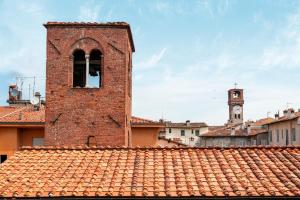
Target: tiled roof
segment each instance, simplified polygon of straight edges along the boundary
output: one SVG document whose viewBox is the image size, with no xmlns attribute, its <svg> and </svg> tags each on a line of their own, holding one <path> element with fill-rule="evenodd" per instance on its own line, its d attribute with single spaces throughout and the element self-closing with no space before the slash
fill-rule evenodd
<svg viewBox="0 0 300 200">
<path fill-rule="evenodd" d="M 16 110 L 16 107 L 12 106 L 0 106 L 0 117 L 1 117 L 10 113 Z"/>
<path fill-rule="evenodd" d="M 189 146 L 185 144 L 178 141 L 172 140 L 173 139 L 168 139 L 164 137 L 159 137 L 158 140 L 158 146 L 162 147 L 166 147 L 160 144 L 164 144 L 163 143 L 159 141 L 162 141 L 166 142 L 170 145 L 167 146 L 172 146 L 172 144 L 174 148 L 174 146 L 179 147 L 187 147 Z"/>
<path fill-rule="evenodd" d="M 210 197 L 214 196 L 223 197 L 232 197 L 283 196 L 300 197 L 300 148 L 294 147 L 255 147 L 233 148 L 144 148 L 137 149 L 123 148 L 62 148 L 45 147 L 38 149 L 26 148 L 17 152 L 0 166 L 0 197 L 85 197 L 154 197 L 179 196 L 192 197 Z"/>
<path fill-rule="evenodd" d="M 273 121 L 274 120 L 276 119 L 272 118 L 267 117 L 269 118 L 264 118 L 256 121 L 252 123 L 254 124 L 251 125 L 256 126 L 262 126 Z"/>
<path fill-rule="evenodd" d="M 44 123 L 45 121 L 45 110 L 44 106 L 40 106 L 40 110 L 34 110 L 33 106 L 31 105 L 28 105 L 24 106 L 4 106 L 0 107 L 0 124 L 22 123 Z"/>
<path fill-rule="evenodd" d="M 190 122 L 188 126 L 186 122 L 172 123 L 174 122 L 166 122 L 166 127 L 169 128 L 196 128 L 207 127 L 207 124 L 203 122 Z"/>
<path fill-rule="evenodd" d="M 225 125 L 222 125 L 218 126 L 208 126 L 208 130 L 210 131 L 214 131 L 220 129 L 225 128 Z"/>
<path fill-rule="evenodd" d="M 292 120 L 296 119 L 300 117 L 300 112 L 296 112 L 294 113 L 289 116 L 284 116 L 277 118 L 279 119 L 275 119 L 272 121 L 265 124 L 271 124 L 285 121 Z"/>
<path fill-rule="evenodd" d="M 33 107 L 32 105 L 25 105 L 23 106 L 0 106 L 0 124 L 22 123 L 45 123 L 45 107 L 41 106 L 40 110 L 36 111 Z M 132 122 L 133 126 L 142 125 L 155 126 L 159 127 L 163 127 L 164 125 L 163 123 L 147 119 L 132 116 Z"/>
<path fill-rule="evenodd" d="M 81 25 L 102 26 L 128 26 L 130 25 L 126 22 L 60 22 L 55 21 L 51 22 L 48 22 L 44 25 L 46 26 L 57 25 L 66 26 Z"/>
<path fill-rule="evenodd" d="M 145 126 L 150 127 L 148 126 L 155 127 L 163 127 L 165 126 L 163 122 L 160 122 L 147 119 L 138 117 L 132 116 L 131 121 L 131 125 L 134 127 Z"/>
<path fill-rule="evenodd" d="M 98 27 L 115 27 L 119 28 L 119 27 L 127 29 L 129 34 L 129 39 L 132 46 L 132 51 L 135 52 L 135 48 L 132 35 L 131 29 L 129 24 L 125 22 L 101 22 L 103 23 L 99 22 L 47 22 L 47 23 L 43 25 L 47 28 L 50 27 L 63 27 L 61 26 L 67 27 L 65 26 L 75 27 L 88 26 L 93 27 L 97 26 Z"/>
<path fill-rule="evenodd" d="M 246 127 L 245 129 L 241 127 L 235 128 L 233 127 L 235 126 L 231 126 L 229 127 L 225 127 L 218 129 L 213 130 L 203 134 L 200 136 L 209 137 L 233 137 L 240 136 L 240 137 L 244 136 L 244 137 L 257 135 L 258 134 L 267 132 L 267 129 L 255 127 L 251 127 L 250 130 L 250 132 L 249 133 Z M 234 130 L 234 134 L 230 134 L 232 133 L 231 127 L 232 128 L 236 129 Z"/>
</svg>

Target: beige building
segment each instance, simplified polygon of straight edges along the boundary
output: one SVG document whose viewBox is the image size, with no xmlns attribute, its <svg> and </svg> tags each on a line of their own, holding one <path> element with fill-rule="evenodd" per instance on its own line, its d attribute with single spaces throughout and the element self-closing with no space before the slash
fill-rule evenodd
<svg viewBox="0 0 300 200">
<path fill-rule="evenodd" d="M 190 122 L 190 120 L 185 121 L 187 122 L 176 123 L 170 122 L 166 122 L 166 129 L 160 132 L 160 137 L 172 140 L 173 141 L 184 144 L 190 146 L 195 146 L 196 143 L 200 135 L 201 135 L 208 132 L 208 126 L 206 123 L 200 122 Z"/>
<path fill-rule="evenodd" d="M 270 145 L 283 146 L 291 145 L 295 145 L 299 146 L 300 144 L 300 112 L 296 112 L 292 109 L 289 109 L 284 111 L 284 116 L 280 117 L 277 115 L 275 120 L 267 124 L 268 128 L 269 136 L 269 141 Z"/>
</svg>

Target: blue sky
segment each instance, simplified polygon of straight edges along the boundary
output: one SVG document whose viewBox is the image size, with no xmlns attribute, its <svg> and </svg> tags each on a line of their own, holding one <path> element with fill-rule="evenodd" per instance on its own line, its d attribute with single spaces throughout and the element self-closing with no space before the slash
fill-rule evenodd
<svg viewBox="0 0 300 200">
<path fill-rule="evenodd" d="M 269 111 L 271 116 L 276 112 L 287 107 L 287 103 L 296 109 L 300 108 L 300 97 L 299 93 L 300 77 L 300 1 L 262 0 L 241 1 L 233 0 L 214 1 L 198 0 L 178 1 L 174 0 L 166 1 L 119 0 L 95 1 L 62 0 L 36 1 L 24 1 L 0 0 L 0 103 L 4 106 L 7 98 L 7 84 L 15 82 L 16 75 L 27 76 L 37 76 L 37 89 L 43 91 L 45 72 L 45 56 L 46 32 L 42 24 L 48 21 L 125 21 L 131 24 L 136 50 L 133 57 L 133 115 L 155 119 L 163 118 L 174 121 L 183 121 L 187 119 L 194 121 L 203 121 L 209 124 L 221 124 L 226 122 L 228 117 L 227 96 L 227 91 L 236 81 L 245 91 L 245 104 L 244 108 L 245 118 L 254 120 L 259 118 L 266 117 Z M 28 86 L 32 81 L 24 81 L 23 89 L 28 93 Z"/>
</svg>

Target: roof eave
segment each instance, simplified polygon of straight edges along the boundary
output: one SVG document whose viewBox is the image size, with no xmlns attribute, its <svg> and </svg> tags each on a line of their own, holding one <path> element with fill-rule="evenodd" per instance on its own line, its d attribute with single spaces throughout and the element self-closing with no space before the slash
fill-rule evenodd
<svg viewBox="0 0 300 200">
<path fill-rule="evenodd" d="M 129 24 L 124 22 L 117 24 L 119 23 L 114 24 L 114 23 L 77 23 L 53 23 L 49 22 L 51 23 L 46 23 L 42 25 L 47 29 L 53 27 L 87 27 L 85 26 L 94 27 L 100 27 L 117 28 L 126 28 L 128 32 L 130 42 L 132 50 L 132 52 L 135 52 L 135 47 L 134 43 L 131 29 Z"/>
</svg>

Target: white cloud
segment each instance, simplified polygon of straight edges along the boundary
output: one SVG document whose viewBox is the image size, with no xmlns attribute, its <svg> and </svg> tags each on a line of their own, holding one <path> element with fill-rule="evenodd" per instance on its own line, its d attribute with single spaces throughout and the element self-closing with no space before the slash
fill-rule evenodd
<svg viewBox="0 0 300 200">
<path fill-rule="evenodd" d="M 15 2 L 11 1 L 3 1 L 0 5 L 1 12 L 0 15 L 0 28 L 1 46 L 7 47 L 0 49 L 1 60 L 0 65 L 0 73 L 7 75 L 7 79 L 10 81 L 15 81 L 15 75 L 28 77 L 37 76 L 36 85 L 40 92 L 44 93 L 45 83 L 46 50 L 46 31 L 42 25 L 53 17 L 46 11 L 43 3 L 39 1 L 25 1 L 27 2 L 19 1 Z M 24 97 L 27 98 L 29 84 L 33 85 L 33 80 L 26 79 L 28 80 L 24 80 L 23 88 L 24 92 Z"/>
<path fill-rule="evenodd" d="M 160 12 L 164 13 L 169 11 L 170 9 L 170 4 L 168 2 L 164 1 L 157 1 L 155 5 L 155 9 L 159 12 Z"/>
<path fill-rule="evenodd" d="M 280 68 L 284 69 L 289 68 L 300 68 L 300 12 L 299 8 L 296 13 L 290 14 L 287 18 L 283 26 L 278 31 L 274 33 L 274 37 L 272 45 L 265 47 L 262 54 L 260 61 L 259 61 L 261 65 L 260 70 L 268 70 L 276 68 Z"/>
<path fill-rule="evenodd" d="M 156 67 L 163 58 L 167 49 L 166 47 L 162 48 L 158 53 L 154 53 L 149 59 L 138 64 L 136 65 L 141 69 L 148 69 Z"/>
<path fill-rule="evenodd" d="M 99 17 L 99 15 L 101 7 L 98 3 L 97 5 L 93 2 L 95 1 L 87 1 L 85 4 L 80 7 L 79 14 L 79 19 L 80 21 L 89 22 L 94 22 L 98 21 Z M 109 15 L 108 13 L 108 17 L 112 17 Z"/>
<path fill-rule="evenodd" d="M 3 30 L 1 38 L 7 38 L 1 42 L 8 48 L 0 49 L 1 58 L 0 67 L 0 71 L 3 73 L 8 73 L 14 71 L 24 75 L 30 75 L 45 76 L 45 58 L 46 54 L 45 41 L 45 28 L 41 25 L 44 23 L 51 17 L 44 9 L 42 4 L 33 1 L 21 2 L 17 2 L 16 7 L 9 1 L 4 1 L 1 8 L 0 18 L 1 22 L 0 27 Z M 9 20 L 5 19 L 9 18 Z"/>
</svg>

